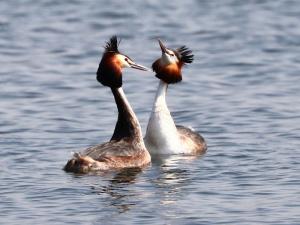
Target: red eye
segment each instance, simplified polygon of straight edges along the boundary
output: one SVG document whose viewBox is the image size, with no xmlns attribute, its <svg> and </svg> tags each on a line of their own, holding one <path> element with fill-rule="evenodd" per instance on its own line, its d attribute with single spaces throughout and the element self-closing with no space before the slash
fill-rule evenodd
<svg viewBox="0 0 300 225">
<path fill-rule="evenodd" d="M 124 58 L 126 59 L 124 60 L 128 62 L 128 58 Z"/>
</svg>

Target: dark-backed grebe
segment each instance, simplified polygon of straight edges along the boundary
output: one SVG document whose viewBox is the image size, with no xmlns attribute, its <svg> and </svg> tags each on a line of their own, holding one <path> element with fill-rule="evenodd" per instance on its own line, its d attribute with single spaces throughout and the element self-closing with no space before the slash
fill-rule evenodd
<svg viewBox="0 0 300 225">
<path fill-rule="evenodd" d="M 150 163 L 151 159 L 150 155 L 145 146 L 140 125 L 138 120 L 125 95 L 122 88 L 122 68 L 128 67 L 146 71 L 147 68 L 137 64 L 127 56 L 119 52 L 118 47 L 119 42 L 116 36 L 113 36 L 106 44 L 104 53 L 97 72 L 97 79 L 102 85 L 110 87 L 114 97 L 118 110 L 118 118 L 113 135 L 109 142 L 90 147 L 80 153 L 75 153 L 72 159 L 68 161 L 64 168 L 67 172 L 84 172 L 100 170 L 106 170 L 136 167 L 143 167 Z"/>
<path fill-rule="evenodd" d="M 160 80 L 153 107 L 148 124 L 146 134 L 144 140 L 147 148 L 151 154 L 192 154 L 192 155 L 205 153 L 207 148 L 204 138 L 199 134 L 186 127 L 175 125 L 172 117 L 166 103 L 166 95 L 168 84 L 180 82 L 182 78 L 181 70 L 184 64 L 188 63 L 192 63 L 193 59 L 192 51 L 187 48 L 188 47 L 183 46 L 175 50 L 167 49 L 159 39 L 158 41 L 163 55 L 153 63 L 152 67 L 157 76 Z"/>
</svg>

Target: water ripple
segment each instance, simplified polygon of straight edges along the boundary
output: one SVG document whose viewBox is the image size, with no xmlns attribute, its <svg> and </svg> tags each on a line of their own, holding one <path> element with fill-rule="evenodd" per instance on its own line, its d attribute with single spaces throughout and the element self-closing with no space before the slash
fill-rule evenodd
<svg viewBox="0 0 300 225">
<path fill-rule="evenodd" d="M 300 33 L 298 28 L 300 13 L 299 1 L 250 1 L 246 2 L 234 0 L 218 1 L 112 1 L 108 2 L 72 0 L 64 1 L 43 0 L 38 2 L 31 0 L 21 1 L 12 0 L 1 3 L 0 12 L 0 118 L 0 167 L 0 224 L 99 224 L 105 221 L 110 224 L 299 224 L 299 204 L 296 200 L 300 194 L 299 157 L 300 123 L 299 58 Z M 202 157 L 170 156 L 153 159 L 152 165 L 143 170 L 130 169 L 112 173 L 93 173 L 86 175 L 65 173 L 62 168 L 73 152 L 109 140 L 116 121 L 117 113 L 110 90 L 96 83 L 95 75 L 105 42 L 113 33 L 122 36 L 120 49 L 138 62 L 150 67 L 152 62 L 161 55 L 156 39 L 160 36 L 172 49 L 184 44 L 192 49 L 195 56 L 195 62 L 183 69 L 183 83 L 169 86 L 167 101 L 176 123 L 193 128 L 204 136 L 209 146 L 207 154 Z M 126 70 L 124 74 L 124 89 L 145 131 L 158 81 L 153 74 L 141 75 L 138 71 Z"/>
</svg>

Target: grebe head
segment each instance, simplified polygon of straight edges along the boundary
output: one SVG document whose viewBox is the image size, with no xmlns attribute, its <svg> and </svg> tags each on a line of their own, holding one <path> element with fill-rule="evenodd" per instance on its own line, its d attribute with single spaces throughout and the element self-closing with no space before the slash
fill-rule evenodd
<svg viewBox="0 0 300 225">
<path fill-rule="evenodd" d="M 179 48 L 175 50 L 169 49 L 165 47 L 161 40 L 158 39 L 159 44 L 162 52 L 162 54 L 161 58 L 157 59 L 152 65 L 153 70 L 156 72 L 156 77 L 160 79 L 169 84 L 172 83 L 180 82 L 182 80 L 182 76 L 181 71 L 183 65 L 188 63 L 192 63 L 193 59 L 193 55 L 191 50 L 189 50 L 186 46 L 182 46 Z"/>
<path fill-rule="evenodd" d="M 126 55 L 119 52 L 118 48 L 120 41 L 121 40 L 118 40 L 117 36 L 112 36 L 108 42 L 107 42 L 105 47 L 105 51 L 99 65 L 97 72 L 97 80 L 103 85 L 111 87 L 117 88 L 122 86 L 122 69 L 125 68 L 132 68 L 141 70 L 145 71 L 149 70 L 147 68 L 141 65 L 135 63 L 131 58 Z"/>
</svg>

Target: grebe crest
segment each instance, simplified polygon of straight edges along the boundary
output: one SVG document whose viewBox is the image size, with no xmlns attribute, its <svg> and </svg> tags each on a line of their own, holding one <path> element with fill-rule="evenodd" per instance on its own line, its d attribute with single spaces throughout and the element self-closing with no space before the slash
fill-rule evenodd
<svg viewBox="0 0 300 225">
<path fill-rule="evenodd" d="M 181 46 L 181 47 L 174 50 L 166 48 L 160 39 L 158 39 L 159 44 L 162 52 L 162 56 L 153 63 L 152 66 L 153 71 L 156 72 L 156 77 L 160 79 L 169 84 L 174 83 L 180 82 L 182 79 L 182 75 L 181 70 L 184 64 L 192 63 L 194 55 L 193 55 L 191 50 L 190 50 L 185 46 Z"/>
</svg>

